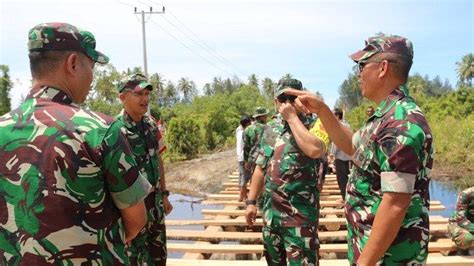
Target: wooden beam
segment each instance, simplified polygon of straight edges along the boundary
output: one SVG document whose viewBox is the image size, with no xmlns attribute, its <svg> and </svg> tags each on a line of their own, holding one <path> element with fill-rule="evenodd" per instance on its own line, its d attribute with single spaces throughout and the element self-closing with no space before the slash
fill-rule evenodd
<svg viewBox="0 0 474 266">
<path fill-rule="evenodd" d="M 244 217 L 239 217 L 235 219 L 227 219 L 193 220 L 166 220 L 165 222 L 167 226 L 177 226 L 192 225 L 215 226 L 213 225 L 220 226 L 245 226 L 247 225 Z M 336 224 L 342 225 L 346 224 L 346 218 L 319 218 L 319 225 Z M 441 217 L 437 216 L 430 216 L 430 224 L 445 224 L 448 222 L 448 218 Z M 256 226 L 264 225 L 262 219 L 257 219 L 255 223 Z"/>
<path fill-rule="evenodd" d="M 231 241 L 254 242 L 261 241 L 262 237 L 262 232 L 233 232 L 219 231 L 211 232 L 199 230 L 185 230 L 167 229 L 167 238 L 171 240 L 201 241 L 217 243 L 223 241 Z M 340 230 L 338 231 L 319 231 L 319 239 L 324 241 L 325 240 L 339 239 L 343 241 L 347 238 L 347 230 Z M 436 236 L 444 236 L 447 232 L 447 224 L 435 224 L 430 226 L 430 234 Z"/>
<path fill-rule="evenodd" d="M 194 260 L 172 259 L 167 259 L 167 265 L 170 266 L 220 266 L 224 265 L 229 266 L 263 266 L 267 265 L 266 260 Z M 474 262 L 474 256 L 431 256 L 431 253 L 427 259 L 426 266 L 472 266 Z M 323 260 L 325 259 L 319 261 L 320 266 L 348 266 L 348 260 L 343 259 Z"/>
<path fill-rule="evenodd" d="M 231 195 L 215 194 L 211 194 L 207 196 L 207 199 L 218 200 L 233 200 L 237 201 L 239 197 L 239 195 Z M 341 196 L 339 195 L 330 195 L 328 196 L 320 196 L 320 200 L 334 200 L 341 199 Z"/>
<path fill-rule="evenodd" d="M 205 253 L 215 253 L 238 254 L 246 254 L 263 253 L 263 245 L 259 244 L 213 244 L 187 244 L 171 243 L 167 243 L 168 252 L 182 252 Z M 458 250 L 455 243 L 451 241 L 447 242 L 430 242 L 428 246 L 429 252 L 452 251 Z M 341 244 L 320 244 L 320 252 L 324 252 L 347 253 L 347 246 L 346 242 Z"/>
<path fill-rule="evenodd" d="M 245 214 L 245 210 L 223 210 L 207 209 L 203 209 L 202 212 L 203 215 L 218 215 L 239 216 L 244 216 Z M 344 215 L 344 209 L 321 209 L 320 211 L 320 215 L 328 215 L 332 214 L 337 215 Z M 261 216 L 261 212 L 259 210 L 257 214 L 257 215 Z"/>
</svg>

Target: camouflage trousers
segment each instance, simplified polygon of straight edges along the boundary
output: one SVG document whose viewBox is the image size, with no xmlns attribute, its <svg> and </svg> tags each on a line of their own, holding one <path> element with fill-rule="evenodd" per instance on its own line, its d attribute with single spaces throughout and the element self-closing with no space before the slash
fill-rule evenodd
<svg viewBox="0 0 474 266">
<path fill-rule="evenodd" d="M 448 233 L 449 235 L 455 243 L 458 248 L 463 249 L 468 249 L 474 247 L 474 238 L 473 234 L 466 229 L 461 227 L 454 223 L 449 223 L 448 228 Z"/>
<path fill-rule="evenodd" d="M 277 227 L 275 228 L 264 226 L 262 230 L 264 247 L 264 255 L 268 265 L 287 265 L 287 259 L 289 264 L 290 265 L 319 265 L 319 242 L 316 227 Z"/>
<path fill-rule="evenodd" d="M 159 224 L 155 222 L 153 223 L 148 223 L 145 227 L 132 242 L 130 246 L 127 249 L 127 253 L 130 259 L 131 265 L 166 265 L 167 254 L 166 243 L 166 228 L 164 224 Z"/>
</svg>

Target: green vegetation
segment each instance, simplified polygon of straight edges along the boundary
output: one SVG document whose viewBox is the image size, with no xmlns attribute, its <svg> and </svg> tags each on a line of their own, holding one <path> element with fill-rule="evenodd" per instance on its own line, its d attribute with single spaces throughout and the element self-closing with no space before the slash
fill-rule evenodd
<svg viewBox="0 0 474 266">
<path fill-rule="evenodd" d="M 12 81 L 10 80 L 9 71 L 9 67 L 6 65 L 0 65 L 0 73 L 1 71 L 0 80 L 0 115 L 2 115 L 10 111 L 11 107 L 11 100 L 9 96 L 9 93 L 13 85 Z"/>
</svg>

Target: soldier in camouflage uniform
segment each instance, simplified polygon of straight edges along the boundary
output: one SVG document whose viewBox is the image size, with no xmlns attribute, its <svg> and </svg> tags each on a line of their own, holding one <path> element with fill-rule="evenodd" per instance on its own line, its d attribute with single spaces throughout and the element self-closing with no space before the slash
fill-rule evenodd
<svg viewBox="0 0 474 266">
<path fill-rule="evenodd" d="M 244 161 L 245 167 L 250 173 L 250 177 L 253 172 L 255 167 L 255 161 L 259 151 L 261 138 L 267 121 L 268 113 L 267 109 L 263 107 L 257 107 L 253 116 L 255 122 L 246 128 L 243 135 L 244 141 Z M 243 179 L 240 182 L 240 195 L 239 202 L 247 198 L 247 184 L 249 180 Z"/>
<path fill-rule="evenodd" d="M 95 38 L 91 33 L 64 23 L 43 23 L 30 30 L 28 43 L 31 73 L 33 78 L 31 91 L 21 106 L 0 118 L 0 265 L 129 265 L 129 260 L 125 253 L 125 242 L 130 242 L 138 233 L 146 222 L 144 200 L 152 186 L 140 172 L 121 128 L 111 117 L 78 107 L 87 95 L 92 81 L 94 63 L 106 64 L 109 58 L 95 50 Z"/>
<path fill-rule="evenodd" d="M 473 238 L 474 231 L 474 187 L 470 188 L 466 189 L 459 194 L 457 201 L 456 210 L 453 216 L 449 219 L 448 232 L 450 236 L 459 248 L 463 249 L 474 248 L 474 236 Z"/>
<path fill-rule="evenodd" d="M 413 57 L 412 43 L 404 37 L 388 35 L 380 35 L 367 39 L 365 48 L 350 56 L 357 64 L 359 72 L 358 76 L 363 96 L 376 102 L 378 106 L 373 114 L 362 128 L 354 134 L 340 123 L 328 107 L 321 99 L 311 93 L 292 90 L 286 93 L 298 96 L 295 102 L 302 109 L 317 113 L 332 141 L 346 153 L 353 156 L 354 166 L 348 181 L 345 208 L 348 230 L 349 259 L 352 264 L 365 265 L 373 265 L 378 262 L 384 265 L 413 265 L 426 263 L 428 253 L 429 231 L 429 172 L 433 164 L 432 151 L 433 138 L 425 116 L 409 94 L 406 84 Z"/>
<path fill-rule="evenodd" d="M 295 109 L 291 100 L 281 99 L 288 88 L 302 89 L 302 83 L 295 79 L 281 80 L 276 94 L 278 101 L 275 101 L 283 120 L 273 123 L 271 127 L 266 127 L 261 142 L 261 148 L 256 160 L 257 165 L 253 176 L 249 197 L 247 201 L 246 217 L 247 223 L 251 226 L 255 220 L 256 210 L 256 199 L 264 187 L 263 202 L 263 209 L 265 225 L 262 230 L 264 246 L 264 252 L 268 265 L 286 265 L 287 261 L 292 265 L 318 265 L 318 258 L 319 242 L 317 232 L 319 216 L 319 190 L 317 190 L 319 159 L 325 148 L 323 142 L 308 130 L 314 125 L 314 120 Z"/>
<path fill-rule="evenodd" d="M 125 79 L 118 87 L 119 97 L 124 107 L 123 111 L 117 118 L 119 124 L 127 129 L 127 137 L 131 147 L 135 159 L 139 167 L 153 187 L 152 191 L 145 200 L 147 212 L 147 223 L 143 229 L 127 249 L 129 256 L 133 262 L 139 265 L 166 265 L 167 254 L 166 245 L 165 214 L 169 214 L 173 208 L 168 199 L 169 193 L 166 188 L 163 163 L 161 155 L 165 148 L 157 123 L 153 117 L 146 114 L 149 105 L 150 93 L 153 87 L 142 74 L 133 74 Z"/>
</svg>

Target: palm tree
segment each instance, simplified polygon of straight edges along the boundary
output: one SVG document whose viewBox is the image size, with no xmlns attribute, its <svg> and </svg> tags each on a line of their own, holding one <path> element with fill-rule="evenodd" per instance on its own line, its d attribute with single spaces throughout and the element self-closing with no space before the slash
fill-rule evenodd
<svg viewBox="0 0 474 266">
<path fill-rule="evenodd" d="M 162 75 L 158 74 L 159 73 L 155 73 L 150 76 L 149 80 L 155 90 L 152 96 L 151 102 L 155 103 L 156 102 L 159 106 L 163 106 L 164 87 L 165 81 L 165 80 Z"/>
<path fill-rule="evenodd" d="M 262 81 L 262 85 L 263 93 L 266 97 L 270 99 L 274 98 L 274 93 L 275 85 L 271 79 L 267 77 Z"/>
<path fill-rule="evenodd" d="M 249 86 L 253 86 L 257 88 L 257 90 L 259 86 L 258 85 L 258 79 L 256 75 L 257 74 L 251 74 L 248 78 L 248 84 Z"/>
<path fill-rule="evenodd" d="M 462 59 L 462 61 L 456 63 L 457 65 L 457 69 L 458 77 L 461 83 L 463 84 L 467 84 L 468 86 L 472 86 L 472 80 L 474 76 L 474 55 L 472 53 L 465 55 Z"/>
<path fill-rule="evenodd" d="M 190 103 L 192 99 L 192 98 L 196 93 L 196 86 L 194 82 L 189 80 L 188 78 L 181 78 L 178 83 L 178 91 L 180 91 L 183 95 L 183 102 L 188 103 Z"/>
</svg>

